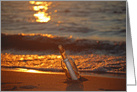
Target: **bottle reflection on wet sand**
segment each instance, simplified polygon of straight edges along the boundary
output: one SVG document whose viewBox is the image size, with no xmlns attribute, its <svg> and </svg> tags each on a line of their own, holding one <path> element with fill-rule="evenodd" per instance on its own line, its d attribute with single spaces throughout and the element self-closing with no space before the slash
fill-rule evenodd
<svg viewBox="0 0 137 92">
<path fill-rule="evenodd" d="M 75 82 L 67 83 L 67 86 L 66 91 L 79 91 L 83 91 L 84 89 L 83 83 L 79 81 Z M 76 89 L 77 89 L 78 90 L 76 90 Z"/>
<path fill-rule="evenodd" d="M 78 80 L 68 80 L 68 79 L 63 83 L 67 83 L 66 91 L 83 91 L 84 89 L 83 82 L 87 81 L 89 80 L 83 77 L 79 77 L 81 78 Z"/>
</svg>

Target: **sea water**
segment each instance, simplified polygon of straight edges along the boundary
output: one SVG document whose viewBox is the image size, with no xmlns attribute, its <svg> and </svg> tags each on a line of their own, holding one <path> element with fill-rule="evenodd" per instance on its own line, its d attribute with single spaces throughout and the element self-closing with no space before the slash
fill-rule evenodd
<svg viewBox="0 0 137 92">
<path fill-rule="evenodd" d="M 62 72 L 61 63 L 61 57 L 58 49 L 58 45 L 62 45 L 66 50 L 67 54 L 72 57 L 75 61 L 79 71 L 85 74 L 94 73 L 108 74 L 121 75 L 126 75 L 126 2 L 122 1 L 113 2 L 111 1 L 97 1 L 99 2 L 91 1 L 55 1 L 51 2 L 43 1 L 2 1 L 1 4 L 1 66 L 4 68 L 19 68 L 40 70 L 43 71 Z"/>
</svg>

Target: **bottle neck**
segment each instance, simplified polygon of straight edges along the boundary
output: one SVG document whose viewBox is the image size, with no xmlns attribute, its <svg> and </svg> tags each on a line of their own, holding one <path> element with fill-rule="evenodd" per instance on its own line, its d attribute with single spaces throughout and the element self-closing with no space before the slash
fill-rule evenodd
<svg viewBox="0 0 137 92">
<path fill-rule="evenodd" d="M 67 55 L 65 51 L 62 46 L 59 46 L 59 51 L 63 59 L 63 60 L 67 59 Z"/>
<path fill-rule="evenodd" d="M 67 59 L 67 56 L 65 52 L 64 51 L 61 55 L 63 59 L 63 60 Z"/>
</svg>

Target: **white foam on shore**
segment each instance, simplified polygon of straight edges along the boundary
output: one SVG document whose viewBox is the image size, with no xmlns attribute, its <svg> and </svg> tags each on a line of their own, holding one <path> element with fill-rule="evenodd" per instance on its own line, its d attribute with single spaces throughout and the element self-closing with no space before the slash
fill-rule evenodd
<svg viewBox="0 0 137 92">
<path fill-rule="evenodd" d="M 86 55 L 70 55 L 70 57 L 72 57 L 74 59 L 78 69 L 80 69 L 78 70 L 84 72 L 107 73 L 122 74 L 126 74 L 126 57 L 124 56 L 113 56 L 103 55 L 90 54 Z M 5 67 L 14 68 L 23 68 L 46 71 L 57 72 L 61 72 L 63 71 L 61 65 L 61 61 L 62 59 L 60 55 L 27 55 L 18 55 L 10 54 L 4 53 L 6 54 L 1 54 L 1 66 L 7 68 Z"/>
</svg>

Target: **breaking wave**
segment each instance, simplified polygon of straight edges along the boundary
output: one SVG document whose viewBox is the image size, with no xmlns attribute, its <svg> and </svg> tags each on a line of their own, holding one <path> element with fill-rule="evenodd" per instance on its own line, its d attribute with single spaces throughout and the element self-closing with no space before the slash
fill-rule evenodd
<svg viewBox="0 0 137 92">
<path fill-rule="evenodd" d="M 10 54 L 4 53 L 6 54 L 1 54 L 1 67 L 4 68 L 9 68 L 13 69 L 18 68 L 31 69 L 43 71 L 59 72 L 63 72 L 63 70 L 61 66 L 61 59 L 62 61 L 61 55 L 28 55 L 18 55 Z M 100 55 L 91 54 L 87 55 L 68 55 L 74 59 L 78 69 L 81 72 L 87 72 L 92 73 L 90 72 L 101 73 L 122 74 L 126 74 L 126 56 L 116 56 Z"/>
<path fill-rule="evenodd" d="M 55 36 L 48 34 L 18 34 L 14 35 L 4 34 L 2 32 L 1 37 L 1 42 L 2 50 L 7 49 L 25 50 L 34 51 L 46 51 L 46 50 L 50 51 L 58 52 L 58 45 L 63 45 L 64 48 L 68 51 L 70 51 L 74 53 L 77 52 L 84 52 L 84 54 L 89 54 L 101 51 L 100 53 L 107 53 L 119 55 L 125 55 L 126 53 L 126 44 L 123 40 L 123 42 L 109 41 L 100 41 L 96 40 L 82 39 L 75 39 L 71 37 L 73 36 L 67 37 L 63 37 Z"/>
</svg>

